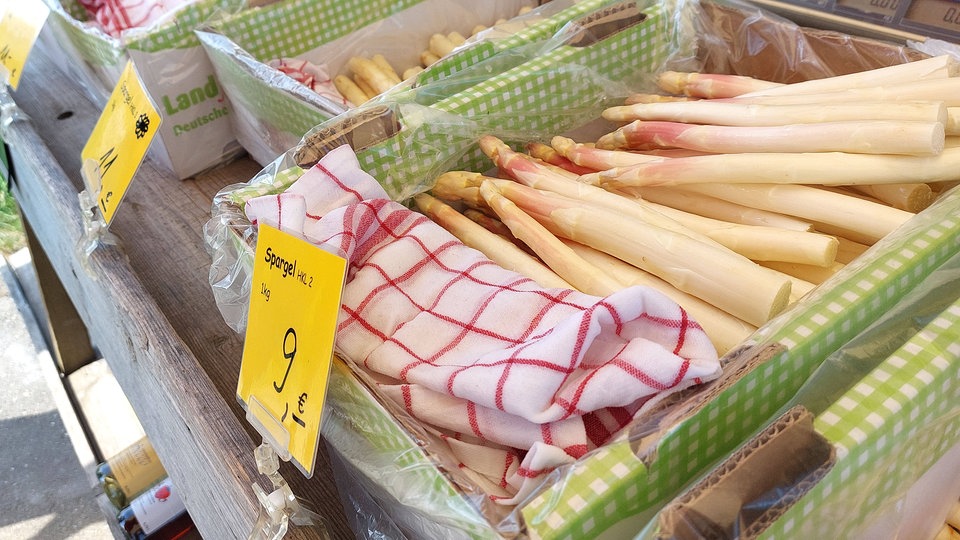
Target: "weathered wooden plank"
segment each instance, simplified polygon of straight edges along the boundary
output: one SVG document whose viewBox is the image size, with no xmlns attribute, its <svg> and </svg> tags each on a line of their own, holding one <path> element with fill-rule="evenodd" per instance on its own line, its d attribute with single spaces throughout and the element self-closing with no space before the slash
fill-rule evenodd
<svg viewBox="0 0 960 540">
<path fill-rule="evenodd" d="M 135 179 L 111 229 L 121 238 L 121 246 L 100 246 L 86 262 L 79 252 L 83 229 L 77 194 L 83 183 L 79 175 L 79 153 L 100 113 L 54 68 L 42 49 L 33 51 L 15 100 L 28 117 L 12 121 L 5 133 L 13 151 L 17 177 L 13 191 L 59 277 L 98 346 L 114 372 L 175 482 L 181 485 L 188 506 L 201 532 L 209 538 L 245 537 L 256 516 L 256 504 L 250 485 L 255 480 L 263 482 L 253 462 L 253 450 L 259 441 L 234 398 L 243 339 L 223 324 L 206 280 L 210 261 L 203 247 L 202 226 L 209 217 L 212 194 L 225 185 L 249 179 L 260 167 L 246 159 L 188 181 L 179 181 L 147 160 Z M 321 448 L 316 476 L 307 482 L 293 467 L 284 465 L 283 471 L 296 493 L 323 514 L 334 538 L 351 537 L 329 470 L 329 463 Z"/>
</svg>

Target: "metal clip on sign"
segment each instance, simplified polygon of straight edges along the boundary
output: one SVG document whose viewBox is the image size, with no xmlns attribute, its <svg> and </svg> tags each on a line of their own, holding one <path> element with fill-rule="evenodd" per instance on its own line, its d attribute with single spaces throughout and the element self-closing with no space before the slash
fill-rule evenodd
<svg viewBox="0 0 960 540">
<path fill-rule="evenodd" d="M 261 506 L 258 518 L 248 538 L 250 540 L 278 540 L 284 537 L 291 523 L 296 526 L 311 526 L 325 538 L 330 538 L 322 522 L 322 517 L 308 509 L 297 498 L 279 472 L 279 457 L 273 446 L 267 442 L 263 442 L 254 452 L 259 472 L 269 478 L 274 489 L 269 494 L 257 483 L 251 484 Z"/>
</svg>

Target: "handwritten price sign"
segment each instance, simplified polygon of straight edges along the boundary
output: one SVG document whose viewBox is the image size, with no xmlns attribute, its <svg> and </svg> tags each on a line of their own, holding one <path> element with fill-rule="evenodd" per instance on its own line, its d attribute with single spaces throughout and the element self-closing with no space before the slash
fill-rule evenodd
<svg viewBox="0 0 960 540">
<path fill-rule="evenodd" d="M 111 223 L 117 208 L 144 158 L 161 122 L 161 117 L 151 101 L 133 67 L 132 63 L 128 62 L 87 143 L 81 153 L 85 177 L 92 194 L 96 199 L 99 210 L 107 225 Z"/>
<path fill-rule="evenodd" d="M 261 223 L 259 228 L 247 327 L 237 393 L 256 423 L 272 439 L 280 457 L 293 460 L 307 478 L 312 476 L 319 440 L 321 418 L 334 347 L 334 342 L 347 261 L 307 242 Z"/>
<path fill-rule="evenodd" d="M 7 1 L 0 3 L 0 65 L 6 73 L 6 82 L 16 91 L 29 54 L 36 41 L 50 10 L 40 1 L 22 2 Z"/>
</svg>

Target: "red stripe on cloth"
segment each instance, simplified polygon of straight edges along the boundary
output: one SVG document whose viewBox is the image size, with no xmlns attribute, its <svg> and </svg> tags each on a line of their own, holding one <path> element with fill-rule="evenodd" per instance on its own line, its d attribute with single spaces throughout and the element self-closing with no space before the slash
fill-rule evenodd
<svg viewBox="0 0 960 540">
<path fill-rule="evenodd" d="M 584 444 L 579 444 L 575 445 L 571 445 L 563 448 L 563 451 L 573 458 L 578 459 L 587 453 L 589 450 L 588 446 Z"/>
<path fill-rule="evenodd" d="M 541 440 L 548 444 L 553 445 L 553 439 L 550 427 L 550 424 L 541 424 Z"/>
<path fill-rule="evenodd" d="M 525 478 L 536 478 L 544 474 L 551 472 L 554 468 L 544 469 L 540 469 L 538 470 L 521 467 L 514 473 L 518 476 Z"/>
<path fill-rule="evenodd" d="M 319 162 L 314 166 L 316 167 L 333 181 L 340 188 L 345 192 L 354 196 L 358 202 L 363 202 L 364 198 L 360 193 L 346 185 L 336 176 L 327 169 Z"/>
<path fill-rule="evenodd" d="M 477 417 L 476 404 L 468 401 L 467 404 L 467 409 L 468 421 L 475 436 L 479 438 L 483 439 L 485 438 L 480 430 L 478 419 Z"/>
<path fill-rule="evenodd" d="M 277 228 L 282 230 L 282 205 L 281 196 L 276 197 L 278 211 L 277 212 L 278 216 L 277 223 Z"/>
<path fill-rule="evenodd" d="M 612 434 L 598 417 L 595 413 L 586 413 L 582 418 L 585 431 L 587 437 L 594 447 L 600 447 L 607 441 Z"/>
<path fill-rule="evenodd" d="M 655 379 L 641 369 L 626 362 L 620 359 L 613 359 L 610 363 L 644 384 L 656 390 L 661 391 L 675 386 L 679 380 L 675 379 L 676 382 L 667 383 L 663 383 Z M 684 373 L 687 368 L 683 368 Z M 688 363 L 685 360 L 684 364 Z"/>
<path fill-rule="evenodd" d="M 680 307 L 681 317 L 681 323 L 677 339 L 677 344 L 673 351 L 674 355 L 679 355 L 680 350 L 681 350 L 685 340 L 686 334 L 688 327 L 688 319 L 687 312 Z"/>
<path fill-rule="evenodd" d="M 507 478 L 509 471 L 510 467 L 513 463 L 516 458 L 512 452 L 508 452 L 505 459 L 504 468 L 499 484 L 501 488 L 507 488 L 509 484 Z"/>
<path fill-rule="evenodd" d="M 592 378 L 598 374 L 599 370 L 593 370 L 588 373 L 580 383 L 576 389 L 572 397 L 572 401 L 566 403 L 562 406 L 568 411 L 560 420 L 573 416 L 579 416 L 583 414 L 579 409 L 579 402 L 583 395 Z M 614 356 L 610 363 L 616 361 L 621 355 L 626 348 L 628 344 L 623 344 L 618 352 Z M 557 398 L 556 402 L 560 405 L 560 400 Z"/>
<path fill-rule="evenodd" d="M 409 413 L 413 414 L 412 399 L 411 390 L 409 385 L 402 385 L 401 390 L 405 408 Z"/>
</svg>

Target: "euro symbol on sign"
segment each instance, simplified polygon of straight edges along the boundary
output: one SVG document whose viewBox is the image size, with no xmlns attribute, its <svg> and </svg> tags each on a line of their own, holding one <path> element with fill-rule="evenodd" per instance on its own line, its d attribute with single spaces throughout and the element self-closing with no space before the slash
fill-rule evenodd
<svg viewBox="0 0 960 540">
<path fill-rule="evenodd" d="M 298 409 L 301 414 L 305 413 L 304 412 L 304 405 L 307 398 L 307 393 L 303 393 L 299 396 L 298 403 Z"/>
</svg>

